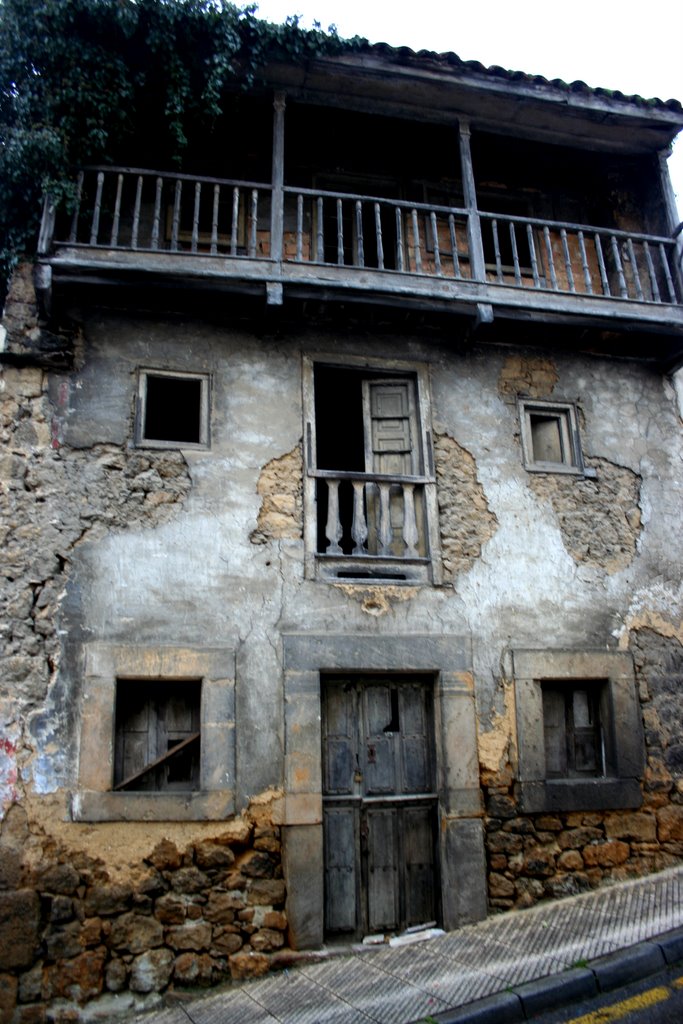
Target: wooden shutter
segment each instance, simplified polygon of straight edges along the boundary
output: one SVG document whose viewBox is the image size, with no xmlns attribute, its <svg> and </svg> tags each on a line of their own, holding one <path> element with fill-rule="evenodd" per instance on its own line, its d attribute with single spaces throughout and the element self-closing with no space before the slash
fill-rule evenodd
<svg viewBox="0 0 683 1024">
<path fill-rule="evenodd" d="M 546 777 L 566 777 L 568 768 L 567 761 L 567 744 L 565 702 L 565 695 L 562 688 L 543 686 L 543 712 L 546 770 Z"/>
</svg>

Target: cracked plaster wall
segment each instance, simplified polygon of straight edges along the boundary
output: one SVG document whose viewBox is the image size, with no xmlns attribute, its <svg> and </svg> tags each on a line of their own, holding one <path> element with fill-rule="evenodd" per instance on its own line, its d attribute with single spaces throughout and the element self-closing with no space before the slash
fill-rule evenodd
<svg viewBox="0 0 683 1024">
<path fill-rule="evenodd" d="M 8 803 L 18 797 L 43 835 L 105 860 L 110 873 L 126 872 L 130 859 L 113 838 L 121 825 L 89 827 L 68 822 L 66 795 L 74 783 L 81 677 L 80 642 L 92 638 L 113 643 L 210 645 L 219 642 L 237 651 L 236 724 L 237 802 L 239 809 L 283 783 L 281 632 L 357 632 L 370 635 L 453 634 L 471 638 L 482 770 L 490 787 L 505 790 L 515 770 L 515 726 L 511 687 L 500 661 L 506 647 L 628 647 L 631 632 L 653 610 L 670 621 L 673 607 L 683 619 L 681 594 L 673 604 L 665 597 L 683 573 L 678 524 L 683 496 L 683 446 L 673 390 L 645 367 L 574 355 L 542 357 L 490 347 L 461 354 L 417 338 L 372 338 L 373 359 L 391 361 L 396 354 L 429 364 L 436 452 L 442 503 L 444 554 L 449 578 L 443 587 L 388 588 L 322 584 L 304 579 L 300 524 L 301 352 L 321 350 L 368 357 L 368 337 L 273 337 L 182 321 L 97 314 L 85 319 L 78 364 L 71 374 L 9 368 L 4 376 L 11 410 L 3 427 L 14 440 L 2 464 L 5 511 L 0 524 L 28 554 L 21 587 L 8 580 L 18 657 L 30 657 L 35 666 L 21 679 L 3 677 L 5 742 L 0 754 L 0 781 Z M 520 395 L 576 401 L 581 411 L 584 452 L 615 489 L 609 493 L 642 518 L 614 542 L 622 547 L 615 556 L 583 557 L 566 540 L 573 508 L 552 493 L 542 499 L 522 464 L 516 398 Z M 138 451 L 131 445 L 136 375 L 138 366 L 211 374 L 211 448 L 182 453 Z M 180 847 L 212 834 L 211 824 L 130 825 L 124 830 L 134 844 L 168 837 Z M 589 498 L 579 485 L 573 499 L 583 515 Z M 25 706 L 30 731 L 27 747 L 18 719 Z"/>
</svg>

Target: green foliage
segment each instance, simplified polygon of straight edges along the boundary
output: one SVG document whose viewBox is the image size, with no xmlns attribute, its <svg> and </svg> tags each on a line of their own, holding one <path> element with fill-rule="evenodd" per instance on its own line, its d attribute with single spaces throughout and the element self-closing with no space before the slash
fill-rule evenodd
<svg viewBox="0 0 683 1024">
<path fill-rule="evenodd" d="M 341 40 L 332 26 L 329 32 L 301 29 L 295 16 L 279 26 L 257 19 L 257 4 L 238 7 L 223 0 L 0 0 L 0 295 L 4 293 L 3 281 L 19 253 L 30 253 L 35 244 L 41 195 L 46 188 L 56 195 L 68 194 L 69 169 L 84 163 L 120 162 L 143 166 L 183 168 L 193 137 L 207 143 L 236 88 L 258 84 L 260 72 L 269 61 L 304 62 L 310 58 L 363 48 L 365 40 Z"/>
</svg>

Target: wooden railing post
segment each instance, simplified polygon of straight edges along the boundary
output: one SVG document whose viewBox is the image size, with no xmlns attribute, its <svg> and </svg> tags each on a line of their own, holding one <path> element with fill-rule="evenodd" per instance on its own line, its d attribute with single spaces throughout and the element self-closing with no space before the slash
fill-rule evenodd
<svg viewBox="0 0 683 1024">
<path fill-rule="evenodd" d="M 286 93 L 278 91 L 275 95 L 273 105 L 274 112 L 273 121 L 272 174 L 270 240 L 270 258 L 276 262 L 278 277 L 281 271 L 283 253 L 284 187 L 284 141 Z M 277 284 L 268 290 L 268 304 L 282 304 L 282 284 Z"/>
<path fill-rule="evenodd" d="M 468 211 L 468 243 L 472 280 L 486 281 L 485 270 L 485 262 L 480 218 L 477 206 L 476 191 L 472 160 L 470 140 L 471 136 L 469 122 L 460 119 L 459 126 L 459 137 L 461 168 L 463 187 L 464 204 Z"/>
</svg>

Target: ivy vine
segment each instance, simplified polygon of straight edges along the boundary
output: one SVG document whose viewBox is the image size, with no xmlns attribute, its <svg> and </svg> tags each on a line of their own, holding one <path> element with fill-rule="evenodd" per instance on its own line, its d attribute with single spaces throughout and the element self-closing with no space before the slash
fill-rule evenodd
<svg viewBox="0 0 683 1024">
<path fill-rule="evenodd" d="M 194 137 L 207 143 L 237 84 L 246 88 L 257 82 L 265 65 L 273 61 L 304 62 L 314 57 L 358 50 L 368 45 L 363 39 L 342 40 L 332 26 L 328 31 L 302 29 L 296 16 L 277 26 L 257 18 L 257 4 L 240 7 L 222 0 L 0 0 L 0 299 L 4 292 L 4 283 L 17 258 L 34 250 L 42 193 L 46 188 L 58 197 L 68 195 L 71 168 L 86 163 L 133 161 L 139 166 L 145 154 L 154 154 L 154 166 L 183 168 Z"/>
</svg>

